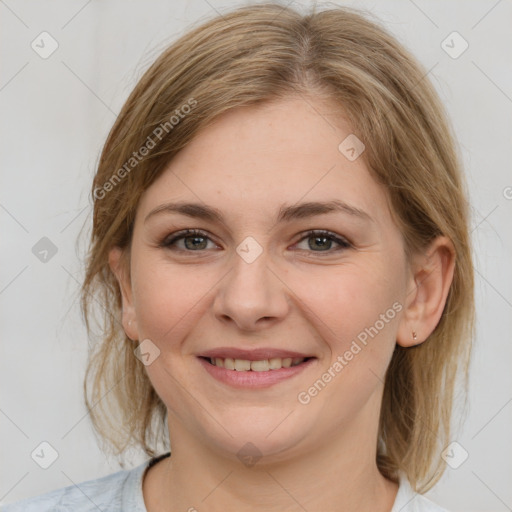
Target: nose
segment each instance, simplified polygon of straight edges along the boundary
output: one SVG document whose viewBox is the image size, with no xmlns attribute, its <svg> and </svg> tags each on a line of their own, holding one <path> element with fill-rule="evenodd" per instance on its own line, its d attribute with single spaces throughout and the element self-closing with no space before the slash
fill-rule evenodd
<svg viewBox="0 0 512 512">
<path fill-rule="evenodd" d="M 286 317 L 290 306 L 289 291 L 284 281 L 284 276 L 269 263 L 265 250 L 256 260 L 249 263 L 237 254 L 233 256 L 232 268 L 220 283 L 213 302 L 213 309 L 215 317 L 221 322 L 234 324 L 242 331 L 257 331 L 278 323 Z"/>
</svg>

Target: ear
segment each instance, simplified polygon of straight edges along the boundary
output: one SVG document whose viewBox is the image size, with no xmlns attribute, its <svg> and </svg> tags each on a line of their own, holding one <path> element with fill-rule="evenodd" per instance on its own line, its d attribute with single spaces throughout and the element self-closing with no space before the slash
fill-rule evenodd
<svg viewBox="0 0 512 512">
<path fill-rule="evenodd" d="M 428 338 L 437 326 L 442 315 L 453 278 L 455 263 L 455 251 L 451 240 L 444 236 L 439 236 L 431 242 L 425 252 L 414 256 L 411 265 L 411 273 L 407 289 L 408 291 L 405 310 L 400 323 L 397 335 L 397 342 L 400 346 L 408 347 L 420 344 Z"/>
<path fill-rule="evenodd" d="M 133 340 L 138 340 L 138 332 L 137 323 L 133 299 L 129 265 L 123 249 L 114 246 L 109 253 L 109 265 L 117 280 L 120 288 L 122 299 L 122 324 L 125 332 L 128 337 Z"/>
</svg>

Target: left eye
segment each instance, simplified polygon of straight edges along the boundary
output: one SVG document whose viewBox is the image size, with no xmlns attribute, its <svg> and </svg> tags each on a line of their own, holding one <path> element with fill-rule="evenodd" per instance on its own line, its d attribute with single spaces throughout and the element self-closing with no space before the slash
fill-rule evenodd
<svg viewBox="0 0 512 512">
<path fill-rule="evenodd" d="M 327 231 L 310 231 L 295 245 L 308 241 L 306 249 L 300 249 L 303 250 L 313 250 L 313 252 L 331 252 L 333 242 L 339 246 L 338 250 L 349 248 L 351 245 L 347 240 L 332 233 Z"/>
<path fill-rule="evenodd" d="M 171 235 L 162 241 L 161 246 L 173 250 L 179 250 L 189 252 L 197 252 L 217 247 L 207 234 L 201 231 L 191 230 L 185 230 Z M 332 249 L 333 244 L 337 244 L 338 248 L 333 250 L 338 250 L 350 248 L 351 244 L 345 239 L 328 231 L 314 230 L 307 233 L 294 245 L 300 250 L 304 250 L 314 252 L 334 252 Z M 307 241 L 307 247 L 298 247 L 302 244 Z M 214 247 L 208 247 L 209 241 Z"/>
</svg>

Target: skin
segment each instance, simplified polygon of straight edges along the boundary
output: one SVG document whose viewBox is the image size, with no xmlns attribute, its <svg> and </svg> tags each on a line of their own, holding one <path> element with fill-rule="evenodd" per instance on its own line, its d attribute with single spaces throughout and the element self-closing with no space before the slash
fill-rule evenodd
<svg viewBox="0 0 512 512">
<path fill-rule="evenodd" d="M 437 238 L 424 252 L 406 260 L 402 235 L 392 219 L 385 190 L 371 177 L 362 156 L 351 163 L 337 148 L 352 131 L 329 102 L 292 96 L 272 103 L 229 111 L 199 133 L 145 192 L 138 206 L 128 263 L 119 247 L 111 250 L 110 264 L 120 283 L 123 297 L 123 325 L 128 336 L 135 340 L 151 339 L 161 353 L 146 369 L 153 386 L 167 407 L 172 456 L 153 466 L 144 477 L 143 492 L 148 512 L 184 510 L 219 511 L 391 511 L 398 487 L 379 473 L 375 460 L 383 381 L 396 342 L 405 347 L 424 342 L 440 320 L 453 274 L 453 245 L 444 237 Z M 294 377 L 264 390 L 236 389 L 213 379 L 197 360 L 198 352 L 222 346 L 248 348 L 269 347 L 294 350 L 317 357 L 312 365 Z M 402 308 L 354 358 L 307 404 L 298 403 L 298 393 L 307 389 L 345 353 L 354 339 L 397 302 Z M 371 221 L 338 211 L 276 224 L 277 213 L 282 204 L 339 199 L 367 213 Z M 170 212 L 147 215 L 160 205 L 177 200 L 206 204 L 222 211 L 223 222 L 201 220 Z M 186 228 L 203 230 L 208 238 L 199 238 L 200 250 L 193 248 L 194 236 L 166 247 L 160 243 L 171 234 Z M 235 250 L 247 236 L 253 237 L 264 251 L 249 264 Z M 310 229 L 328 230 L 350 242 L 348 249 L 333 241 L 319 248 L 314 235 L 304 238 Z M 245 466 L 236 454 L 248 441 L 257 447 L 262 457 L 254 466 Z"/>
</svg>

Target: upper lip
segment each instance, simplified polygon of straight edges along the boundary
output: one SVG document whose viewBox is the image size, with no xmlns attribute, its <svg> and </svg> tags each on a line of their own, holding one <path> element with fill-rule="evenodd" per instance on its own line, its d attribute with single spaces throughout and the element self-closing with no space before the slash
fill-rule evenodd
<svg viewBox="0 0 512 512">
<path fill-rule="evenodd" d="M 240 359 L 254 361 L 276 358 L 302 358 L 315 357 L 309 354 L 301 353 L 294 351 L 270 348 L 246 349 L 227 347 L 218 347 L 220 348 L 211 349 L 200 353 L 198 357 L 217 358 L 226 359 L 224 358 Z"/>
</svg>

